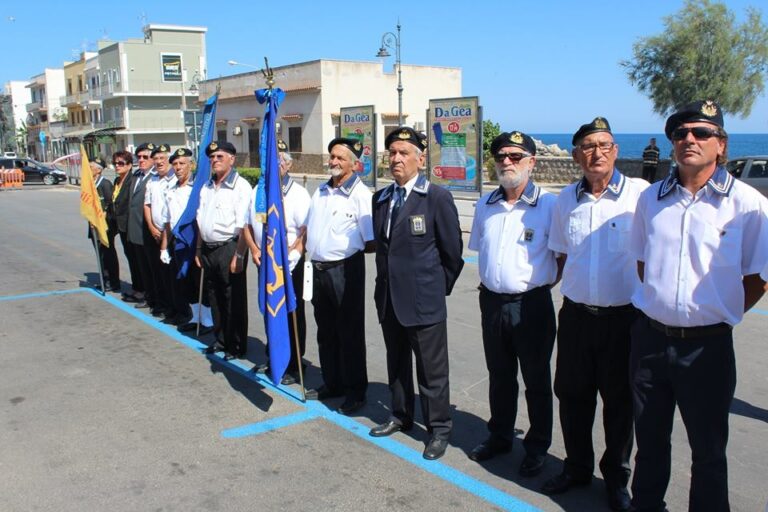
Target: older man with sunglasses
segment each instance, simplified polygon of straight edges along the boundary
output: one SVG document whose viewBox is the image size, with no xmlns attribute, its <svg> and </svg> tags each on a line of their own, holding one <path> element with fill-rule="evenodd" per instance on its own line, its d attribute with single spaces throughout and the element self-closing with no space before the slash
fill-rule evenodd
<svg viewBox="0 0 768 512">
<path fill-rule="evenodd" d="M 729 510 L 726 452 L 729 412 L 735 389 L 736 373 L 732 329 L 762 296 L 764 283 L 759 274 L 768 261 L 768 201 L 753 188 L 733 178 L 726 170 L 728 140 L 720 107 L 714 101 L 698 101 L 685 106 L 668 118 L 664 132 L 674 145 L 677 170 L 640 195 L 631 236 L 630 251 L 637 264 L 641 283 L 633 294 L 632 301 L 642 313 L 633 326 L 630 367 L 637 445 L 632 504 L 636 511 L 665 511 L 664 498 L 671 472 L 671 438 L 675 406 L 680 410 L 692 452 L 689 510 L 718 512 Z"/>
<path fill-rule="evenodd" d="M 562 190 L 554 210 L 549 245 L 563 265 L 563 304 L 559 313 L 558 348 L 555 386 L 566 453 L 562 472 L 548 481 L 542 490 L 550 495 L 564 492 L 574 486 L 591 484 L 594 468 L 592 433 L 598 393 L 602 399 L 606 448 L 599 465 L 605 482 L 609 505 L 614 510 L 628 510 L 630 502 L 627 486 L 630 474 L 629 460 L 633 443 L 632 412 L 628 373 L 630 342 L 630 328 L 638 313 L 631 303 L 631 296 L 638 281 L 634 261 L 629 255 L 626 246 L 638 197 L 649 185 L 643 179 L 626 177 L 615 167 L 618 151 L 608 121 L 600 116 L 579 128 L 574 135 L 572 156 L 582 169 L 584 178 Z"/>
<path fill-rule="evenodd" d="M 530 478 L 541 472 L 552 439 L 553 411 L 550 364 L 555 337 L 555 313 L 550 290 L 559 278 L 559 271 L 554 252 L 547 248 L 555 196 L 536 186 L 530 177 L 536 162 L 536 145 L 531 137 L 519 131 L 503 132 L 493 140 L 490 147 L 500 184 L 499 188 L 481 198 L 477 203 L 469 244 L 470 249 L 478 251 L 480 280 L 479 293 L 483 345 L 489 376 L 489 401 L 491 416 L 487 426 L 490 436 L 470 453 L 469 458 L 479 462 L 511 450 L 517 417 L 518 379 L 518 364 L 526 387 L 525 395 L 531 425 L 523 442 L 525 455 L 519 468 L 519 475 Z"/>
</svg>

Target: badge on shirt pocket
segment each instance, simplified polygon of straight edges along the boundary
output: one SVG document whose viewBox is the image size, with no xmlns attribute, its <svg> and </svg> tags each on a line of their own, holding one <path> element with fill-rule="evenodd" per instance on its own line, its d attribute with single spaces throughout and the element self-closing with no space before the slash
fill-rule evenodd
<svg viewBox="0 0 768 512">
<path fill-rule="evenodd" d="M 526 228 L 524 231 L 523 236 L 523 240 L 526 242 L 532 242 L 534 237 L 534 229 L 530 228 Z"/>
<path fill-rule="evenodd" d="M 413 235 L 422 235 L 426 234 L 426 230 L 425 215 L 414 215 L 409 217 L 411 233 Z"/>
</svg>

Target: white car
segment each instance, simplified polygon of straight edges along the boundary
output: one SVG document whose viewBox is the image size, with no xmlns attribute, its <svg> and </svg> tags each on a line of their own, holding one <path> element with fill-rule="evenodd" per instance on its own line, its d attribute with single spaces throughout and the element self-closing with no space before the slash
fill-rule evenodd
<svg viewBox="0 0 768 512">
<path fill-rule="evenodd" d="M 6 151 L 3 155 L 4 158 L 16 158 L 17 156 L 15 152 L 10 151 Z"/>
<path fill-rule="evenodd" d="M 747 157 L 738 157 L 728 161 L 726 165 L 727 170 L 735 177 L 741 180 L 760 191 L 763 195 L 768 196 L 768 156 L 749 156 Z"/>
</svg>

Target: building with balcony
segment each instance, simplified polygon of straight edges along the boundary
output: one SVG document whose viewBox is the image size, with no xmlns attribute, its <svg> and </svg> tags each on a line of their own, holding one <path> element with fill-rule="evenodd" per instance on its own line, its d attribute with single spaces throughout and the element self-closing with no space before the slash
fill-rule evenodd
<svg viewBox="0 0 768 512">
<path fill-rule="evenodd" d="M 26 106 L 27 116 L 26 120 L 27 132 L 27 155 L 42 161 L 48 161 L 64 154 L 63 139 L 63 131 L 67 116 L 66 109 L 61 106 L 60 101 L 65 91 L 64 70 L 60 68 L 46 68 L 42 73 L 31 78 L 26 87 L 30 90 L 31 100 Z"/>
<path fill-rule="evenodd" d="M 98 118 L 101 105 L 100 101 L 91 99 L 89 84 L 86 74 L 86 67 L 98 69 L 98 52 L 82 52 L 79 60 L 64 65 L 64 73 L 66 93 L 60 100 L 61 105 L 67 109 L 67 117 L 63 131 L 65 150 L 68 153 L 78 152 L 80 143 L 84 141 L 89 148 L 89 154 L 94 154 L 93 148 L 84 137 L 94 131 L 94 118 Z"/>
<path fill-rule="evenodd" d="M 278 128 L 278 134 L 288 145 L 294 157 L 294 169 L 300 172 L 318 172 L 327 160 L 327 143 L 338 135 L 340 108 L 373 105 L 377 116 L 377 149 L 382 153 L 385 136 L 398 125 L 397 74 L 385 72 L 383 63 L 320 59 L 312 61 L 273 68 L 276 85 L 286 92 L 286 98 L 280 106 Z M 200 102 L 213 94 L 217 85 L 221 86 L 217 111 L 217 138 L 232 142 L 238 150 L 238 165 L 259 166 L 259 141 L 264 109 L 256 100 L 254 90 L 266 87 L 263 75 L 259 70 L 205 81 L 200 84 Z M 429 99 L 461 96 L 461 68 L 402 65 L 404 124 L 424 131 Z"/>
<path fill-rule="evenodd" d="M 31 97 L 30 90 L 27 88 L 28 82 L 24 81 L 10 81 L 5 84 L 2 96 L 3 110 L 3 118 L 0 122 L 2 125 L 0 128 L 0 142 L 3 151 L 10 150 L 14 151 L 18 154 L 25 154 L 26 146 L 26 135 L 23 141 L 19 140 L 19 134 L 24 132 L 27 116 L 26 105 L 31 102 Z"/>
</svg>

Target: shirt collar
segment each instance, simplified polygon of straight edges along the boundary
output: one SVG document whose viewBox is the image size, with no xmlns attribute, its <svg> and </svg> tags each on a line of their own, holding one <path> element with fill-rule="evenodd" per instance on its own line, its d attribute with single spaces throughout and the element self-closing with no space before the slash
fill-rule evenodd
<svg viewBox="0 0 768 512">
<path fill-rule="evenodd" d="M 415 179 L 411 191 L 423 195 L 427 194 L 430 183 L 423 174 L 418 174 Z M 398 184 L 394 183 L 384 189 L 377 202 L 383 202 L 388 200 L 393 196 L 395 188 Z M 403 188 L 407 189 L 411 182 L 409 181 Z"/>
<path fill-rule="evenodd" d="M 520 200 L 533 207 L 537 205 L 540 192 L 540 187 L 533 182 L 533 180 L 529 180 L 519 199 Z M 502 201 L 506 201 L 506 195 L 504 187 L 500 186 L 495 190 L 493 191 L 485 203 L 491 205 Z"/>
<path fill-rule="evenodd" d="M 618 169 L 614 168 L 611 178 L 606 187 L 606 191 L 607 191 L 616 197 L 620 196 L 626 181 L 625 177 Z M 584 176 L 578 183 L 575 190 L 576 192 L 577 201 L 581 200 L 583 194 L 589 192 L 590 189 L 589 184 Z"/>
<path fill-rule="evenodd" d="M 104 177 L 100 175 L 96 181 L 95 180 L 94 186 L 97 187 L 98 187 L 100 183 L 101 183 L 103 179 L 104 181 Z"/>
<path fill-rule="evenodd" d="M 239 175 L 235 168 L 233 167 L 226 178 L 222 183 L 222 186 L 226 186 L 228 188 L 233 189 L 236 181 Z M 208 182 L 208 186 L 215 186 L 215 174 L 212 174 Z"/>
<path fill-rule="evenodd" d="M 360 180 L 358 173 L 354 173 L 336 189 L 346 196 L 349 196 L 354 188 Z M 323 191 L 327 191 L 332 188 L 333 179 L 329 179 L 326 183 L 322 184 L 320 187 Z"/>
<path fill-rule="evenodd" d="M 733 186 L 734 180 L 733 176 L 722 166 L 717 166 L 714 172 L 707 182 L 706 185 L 712 192 L 727 197 L 730 193 Z M 677 169 L 663 180 L 660 186 L 658 194 L 658 199 L 660 200 L 670 193 L 674 189 L 676 185 L 680 185 L 679 174 Z"/>
<path fill-rule="evenodd" d="M 290 175 L 286 174 L 281 180 L 282 188 L 283 195 L 287 195 L 291 188 L 294 182 L 294 181 Z"/>
</svg>

